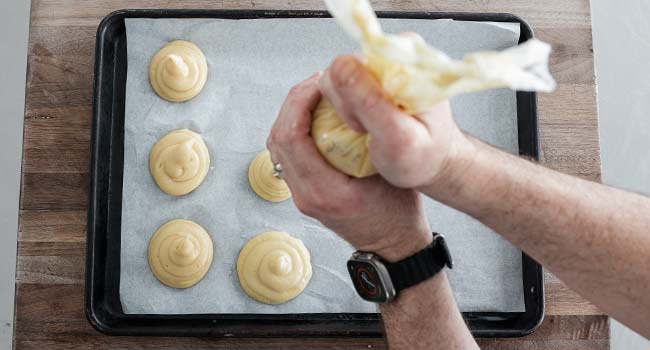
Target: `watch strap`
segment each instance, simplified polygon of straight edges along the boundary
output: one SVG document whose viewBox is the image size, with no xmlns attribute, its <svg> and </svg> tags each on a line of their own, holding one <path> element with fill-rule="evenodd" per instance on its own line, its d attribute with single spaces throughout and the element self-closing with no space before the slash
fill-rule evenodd
<svg viewBox="0 0 650 350">
<path fill-rule="evenodd" d="M 433 242 L 428 246 L 415 254 L 397 262 L 383 262 L 389 274 L 395 289 L 397 293 L 402 290 L 422 282 L 432 277 L 438 273 L 446 266 L 452 267 L 451 259 L 442 235 L 434 234 Z"/>
</svg>

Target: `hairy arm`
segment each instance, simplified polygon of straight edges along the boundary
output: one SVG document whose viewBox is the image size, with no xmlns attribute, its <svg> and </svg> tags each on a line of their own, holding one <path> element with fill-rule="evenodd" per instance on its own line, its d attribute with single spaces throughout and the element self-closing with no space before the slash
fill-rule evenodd
<svg viewBox="0 0 650 350">
<path fill-rule="evenodd" d="M 454 121 L 448 103 L 443 103 L 415 116 L 407 115 L 393 105 L 376 80 L 354 56 L 343 56 L 336 59 L 320 81 L 323 91 L 349 126 L 360 132 L 368 132 L 372 137 L 368 146 L 373 164 L 389 183 L 402 188 L 414 188 L 441 202 L 473 216 L 499 233 L 544 265 L 572 288 L 606 312 L 645 336 L 650 337 L 650 199 L 641 196 L 555 172 L 487 145 L 462 132 Z"/>
<path fill-rule="evenodd" d="M 456 153 L 458 157 L 448 162 L 448 166 L 432 184 L 421 188 L 423 192 L 444 203 L 473 216 L 502 235 L 530 255 L 555 274 L 570 287 L 607 313 L 645 336 L 650 336 L 650 199 L 642 196 L 556 172 L 499 150 L 468 136 L 467 149 Z"/>
<path fill-rule="evenodd" d="M 468 329 L 456 304 L 451 287 L 444 269 L 441 273 L 426 281 L 402 291 L 394 301 L 384 304 L 380 304 L 380 308 L 384 322 L 386 336 L 388 345 L 391 350 L 438 349 L 463 350 L 470 350 L 479 349 L 477 344 Z M 425 234 L 426 240 L 404 240 L 398 245 L 393 245 L 377 252 L 383 258 L 391 262 L 399 261 L 419 251 L 431 243 L 432 236 L 428 230 Z"/>
<path fill-rule="evenodd" d="M 388 345 L 390 349 L 455 349 L 469 350 L 478 349 L 478 346 L 470 334 L 456 305 L 446 274 L 442 272 L 424 282 L 403 291 L 395 301 L 380 306 L 384 321 Z"/>
</svg>

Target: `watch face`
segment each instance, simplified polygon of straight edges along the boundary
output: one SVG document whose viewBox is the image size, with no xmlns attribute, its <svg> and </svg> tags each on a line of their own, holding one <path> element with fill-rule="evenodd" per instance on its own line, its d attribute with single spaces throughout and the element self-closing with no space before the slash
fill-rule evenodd
<svg viewBox="0 0 650 350">
<path fill-rule="evenodd" d="M 388 301 L 388 296 L 376 267 L 371 262 L 355 260 L 350 260 L 348 263 L 348 269 L 355 288 L 360 296 L 364 299 L 372 302 L 381 303 Z"/>
</svg>

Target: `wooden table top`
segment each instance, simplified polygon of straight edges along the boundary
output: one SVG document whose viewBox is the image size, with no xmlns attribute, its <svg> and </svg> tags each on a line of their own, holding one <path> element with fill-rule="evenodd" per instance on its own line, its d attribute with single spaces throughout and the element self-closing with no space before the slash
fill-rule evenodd
<svg viewBox="0 0 650 350">
<path fill-rule="evenodd" d="M 108 337 L 96 332 L 86 320 L 84 312 L 84 278 L 87 200 L 88 194 L 95 33 L 100 20 L 114 10 L 128 8 L 293 9 L 324 9 L 322 2 L 315 0 L 249 1 L 179 0 L 32 0 L 27 83 L 27 103 L 25 117 L 23 170 L 16 291 L 15 349 L 178 349 L 251 348 L 262 347 L 272 349 L 301 348 L 385 348 L 383 339 L 228 339 Z M 550 67 L 559 84 L 556 93 L 539 95 L 539 115 L 542 150 L 541 163 L 551 168 L 596 181 L 600 181 L 600 168 L 595 81 L 589 0 L 516 1 L 512 0 L 475 1 L 469 0 L 403 1 L 373 0 L 376 10 L 423 11 L 509 12 L 520 16 L 531 24 L 539 38 L 554 45 Z M 516 339 L 479 339 L 483 349 L 609 349 L 608 320 L 600 311 L 571 291 L 552 275 L 546 274 L 547 316 L 541 328 L 528 337 Z"/>
</svg>

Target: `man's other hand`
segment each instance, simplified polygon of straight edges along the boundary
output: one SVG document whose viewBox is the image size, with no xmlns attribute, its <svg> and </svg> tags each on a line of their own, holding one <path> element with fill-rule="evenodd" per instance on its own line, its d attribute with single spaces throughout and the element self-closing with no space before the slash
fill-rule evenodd
<svg viewBox="0 0 650 350">
<path fill-rule="evenodd" d="M 323 93 L 332 103 L 339 114 L 350 127 L 360 132 L 368 132 L 371 136 L 369 151 L 373 163 L 381 175 L 393 185 L 404 188 L 420 188 L 441 185 L 443 181 L 455 177 L 472 158 L 473 146 L 457 126 L 452 116 L 449 103 L 446 101 L 416 116 L 406 114 L 392 103 L 389 97 L 385 95 L 380 84 L 356 56 L 349 55 L 337 57 L 325 73 L 319 84 Z"/>
<path fill-rule="evenodd" d="M 424 214 L 420 195 L 413 190 L 396 188 L 378 176 L 362 179 L 351 178 L 330 166 L 318 151 L 310 133 L 313 110 L 322 96 L 319 87 L 320 74 L 317 74 L 292 88 L 283 105 L 267 141 L 267 146 L 274 162 L 279 162 L 282 166 L 282 176 L 290 188 L 295 205 L 303 213 L 317 219 L 360 250 L 374 252 L 388 260 L 399 260 L 418 251 L 430 243 L 432 238 L 427 220 Z"/>
</svg>

